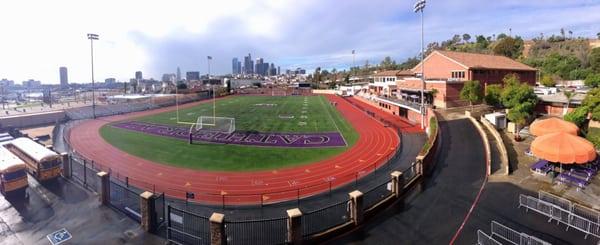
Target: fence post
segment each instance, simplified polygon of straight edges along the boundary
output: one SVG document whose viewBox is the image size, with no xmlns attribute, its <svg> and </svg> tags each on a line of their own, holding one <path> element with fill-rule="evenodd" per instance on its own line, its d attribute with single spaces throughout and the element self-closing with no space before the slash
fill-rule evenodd
<svg viewBox="0 0 600 245">
<path fill-rule="evenodd" d="M 403 194 L 404 184 L 404 177 L 402 172 L 400 171 L 395 171 L 391 173 L 392 187 L 392 193 L 394 193 L 395 197 L 398 198 Z"/>
<path fill-rule="evenodd" d="M 218 213 L 213 213 L 209 219 L 210 223 L 210 244 L 213 245 L 222 245 L 227 244 L 226 242 L 226 238 L 224 222 L 224 214 Z"/>
<path fill-rule="evenodd" d="M 102 205 L 108 205 L 110 201 L 110 174 L 102 171 L 97 173 L 97 176 L 100 178 L 101 182 L 100 201 Z"/>
<path fill-rule="evenodd" d="M 423 164 L 424 156 L 418 155 L 416 158 L 415 166 L 414 167 L 415 175 L 423 175 Z"/>
<path fill-rule="evenodd" d="M 83 180 L 84 186 L 87 186 L 87 162 L 84 158 L 83 163 L 84 163 L 83 166 Z"/>
<path fill-rule="evenodd" d="M 62 168 L 62 173 L 63 177 L 68 178 L 70 178 L 71 177 L 70 172 L 71 174 L 69 162 L 69 157 L 68 153 L 61 153 Z"/>
<path fill-rule="evenodd" d="M 155 230 L 156 216 L 154 211 L 155 209 L 155 203 L 154 201 L 155 197 L 153 193 L 148 191 L 146 191 L 140 194 L 140 205 L 141 223 L 142 229 L 147 232 L 154 232 Z"/>
<path fill-rule="evenodd" d="M 362 221 L 363 217 L 363 193 L 357 190 L 354 191 L 350 193 L 349 192 L 350 202 L 350 215 L 355 225 L 359 225 Z"/>
<path fill-rule="evenodd" d="M 291 209 L 287 210 L 288 217 L 287 224 L 287 231 L 288 236 L 287 241 L 292 244 L 301 244 L 302 242 L 302 227 L 301 218 L 302 214 L 300 210 L 297 208 L 293 208 L 295 209 Z"/>
</svg>

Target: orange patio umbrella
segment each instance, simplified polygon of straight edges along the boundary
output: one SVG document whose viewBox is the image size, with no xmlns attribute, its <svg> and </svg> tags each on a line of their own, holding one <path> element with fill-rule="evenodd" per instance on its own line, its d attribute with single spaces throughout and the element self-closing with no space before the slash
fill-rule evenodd
<svg viewBox="0 0 600 245">
<path fill-rule="evenodd" d="M 558 133 L 554 133 L 541 136 L 536 138 L 531 145 L 531 152 L 536 156 L 547 161 L 568 164 L 581 164 L 593 161 L 596 157 L 596 152 L 593 144 L 584 138 L 563 132 Z"/>
<path fill-rule="evenodd" d="M 548 118 L 550 119 L 537 120 L 531 124 L 529 129 L 532 134 L 536 136 L 540 136 L 552 133 L 563 132 L 568 133 L 574 135 L 578 135 L 578 127 L 573 123 L 557 118 Z"/>
</svg>

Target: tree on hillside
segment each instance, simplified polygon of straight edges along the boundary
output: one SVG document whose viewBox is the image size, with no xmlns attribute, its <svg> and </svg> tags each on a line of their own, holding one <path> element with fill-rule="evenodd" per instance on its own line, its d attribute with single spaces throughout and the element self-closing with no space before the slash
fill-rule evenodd
<svg viewBox="0 0 600 245">
<path fill-rule="evenodd" d="M 465 33 L 462 37 L 465 42 L 468 43 L 471 38 L 471 36 L 469 34 Z"/>
<path fill-rule="evenodd" d="M 593 87 L 591 88 L 596 88 L 600 87 L 600 73 L 596 74 L 589 74 L 585 80 L 584 82 L 586 86 Z"/>
<path fill-rule="evenodd" d="M 570 72 L 569 73 L 569 79 L 572 80 L 585 80 L 591 73 L 592 75 L 592 70 L 588 68 L 583 69 L 581 68 L 573 70 Z"/>
<path fill-rule="evenodd" d="M 600 73 L 600 48 L 595 48 L 593 49 L 592 49 L 588 56 L 588 59 L 590 67 L 593 71 L 598 72 Z"/>
<path fill-rule="evenodd" d="M 411 69 L 413 68 L 420 63 L 420 61 L 419 59 L 415 57 L 410 57 L 412 58 L 409 58 L 405 61 L 397 66 L 397 68 L 402 70 Z"/>
<path fill-rule="evenodd" d="M 519 37 L 514 38 L 510 37 L 506 37 L 501 39 L 500 39 L 497 44 L 493 47 L 493 52 L 496 54 L 505 56 L 514 59 L 518 58 L 522 53 L 523 49 L 523 40 Z"/>
<path fill-rule="evenodd" d="M 541 65 L 542 71 L 546 74 L 555 74 L 559 76 L 563 79 L 568 79 L 571 71 L 577 69 L 581 67 L 581 63 L 579 59 L 572 55 L 561 55 L 557 53 L 553 53 L 547 56 L 546 56 Z"/>
<path fill-rule="evenodd" d="M 501 106 L 501 100 L 502 86 L 498 84 L 493 84 L 486 87 L 486 93 L 484 99 L 486 103 L 487 104 L 491 106 L 497 107 Z"/>
<path fill-rule="evenodd" d="M 552 77 L 553 76 L 547 75 L 543 75 L 540 81 L 540 82 L 543 86 L 548 87 L 554 87 L 556 86 L 556 82 L 555 81 Z"/>
<path fill-rule="evenodd" d="M 396 62 L 392 60 L 390 56 L 387 56 L 381 61 L 380 66 L 384 69 L 394 69 L 395 63 Z"/>
<path fill-rule="evenodd" d="M 600 39 L 600 32 L 597 33 L 597 38 Z"/>
<path fill-rule="evenodd" d="M 496 38 L 497 38 L 497 40 L 503 39 L 507 37 L 508 37 L 505 33 L 501 33 L 499 34 L 498 34 Z"/>
<path fill-rule="evenodd" d="M 489 42 L 483 35 L 479 35 L 477 36 L 476 37 L 476 43 L 478 48 L 481 49 L 485 49 L 489 46 Z"/>
<path fill-rule="evenodd" d="M 471 112 L 473 109 L 473 104 L 481 101 L 483 96 L 481 86 L 479 81 L 475 80 L 473 81 L 466 81 L 461 91 L 460 92 L 460 97 L 461 99 L 469 101 L 469 103 L 471 107 Z"/>
<path fill-rule="evenodd" d="M 574 92 L 569 90 L 565 90 L 564 92 L 563 90 L 563 95 L 564 95 L 567 101 L 567 106 L 565 107 L 569 108 L 571 102 L 573 97 L 574 97 L 575 93 Z"/>
</svg>

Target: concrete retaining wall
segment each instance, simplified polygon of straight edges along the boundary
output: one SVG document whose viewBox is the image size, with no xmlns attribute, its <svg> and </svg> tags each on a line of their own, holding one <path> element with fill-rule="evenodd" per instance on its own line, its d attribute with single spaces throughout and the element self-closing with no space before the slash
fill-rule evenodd
<svg viewBox="0 0 600 245">
<path fill-rule="evenodd" d="M 27 114 L 4 117 L 0 118 L 0 128 L 23 128 L 44 125 L 54 124 L 61 121 L 65 120 L 66 116 L 65 112 L 61 110 L 62 111 L 54 111 L 48 112 Z"/>
<path fill-rule="evenodd" d="M 501 163 L 501 167 L 504 171 L 504 175 L 508 175 L 510 173 L 509 166 L 509 162 L 508 153 L 505 145 L 504 144 L 501 136 L 494 126 L 488 121 L 485 117 L 481 116 L 480 121 L 483 124 L 496 140 L 496 144 L 500 154 Z"/>
</svg>

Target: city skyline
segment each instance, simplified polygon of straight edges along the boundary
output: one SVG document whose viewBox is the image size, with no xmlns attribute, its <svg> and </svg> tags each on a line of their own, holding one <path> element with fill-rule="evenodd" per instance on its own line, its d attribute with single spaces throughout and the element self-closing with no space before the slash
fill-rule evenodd
<svg viewBox="0 0 600 245">
<path fill-rule="evenodd" d="M 38 80 L 48 84 L 59 84 L 58 67 L 69 67 L 69 83 L 89 83 L 89 45 L 84 34 L 91 32 L 101 35 L 101 39 L 95 42 L 96 81 L 111 77 L 127 82 L 134 71 L 143 71 L 146 77 L 159 79 L 163 73 L 174 73 L 179 65 L 183 73 L 191 70 L 206 74 L 206 55 L 214 56 L 211 66 L 213 74 L 231 74 L 231 58 L 247 53 L 260 54 L 264 59 L 281 66 L 283 70 L 302 67 L 310 71 L 317 67 L 343 69 L 352 65 L 351 50 L 356 50 L 356 64 L 377 63 L 385 56 L 390 56 L 398 62 L 418 54 L 419 20 L 412 12 L 412 2 L 399 2 L 379 1 L 372 2 L 350 1 L 343 7 L 332 1 L 305 1 L 300 4 L 286 1 L 233 1 L 198 3 L 182 8 L 183 3 L 155 6 L 132 1 L 114 9 L 111 2 L 85 3 L 74 1 L 51 3 L 41 1 L 34 4 L 38 6 L 27 19 L 19 18 L 18 14 L 30 9 L 31 3 L 6 3 L 2 6 L 7 14 L 0 17 L 5 38 L 0 48 L 3 58 L 0 62 L 0 77 L 15 81 Z M 560 27 L 572 31 L 574 36 L 594 37 L 600 29 L 599 2 L 587 0 L 573 1 L 504 1 L 487 3 L 483 9 L 474 1 L 431 2 L 426 15 L 426 43 L 445 40 L 456 34 L 464 33 L 490 35 L 510 31 L 527 39 L 543 34 L 559 34 Z M 199 7 L 212 10 L 209 14 L 198 16 L 190 14 Z M 134 9 L 145 15 L 135 17 L 130 14 Z M 8 25 L 16 19 L 21 19 L 20 25 Z M 527 24 L 534 20 L 542 24 L 534 26 Z M 459 19 L 453 17 L 470 13 L 467 17 Z M 477 22 L 477 25 L 464 25 L 468 22 Z M 106 18 L 106 12 L 111 12 L 111 18 Z M 155 19 L 156 14 L 166 18 Z M 38 36 L 45 36 L 41 42 Z"/>
</svg>

